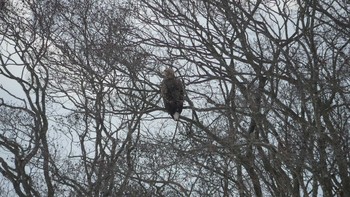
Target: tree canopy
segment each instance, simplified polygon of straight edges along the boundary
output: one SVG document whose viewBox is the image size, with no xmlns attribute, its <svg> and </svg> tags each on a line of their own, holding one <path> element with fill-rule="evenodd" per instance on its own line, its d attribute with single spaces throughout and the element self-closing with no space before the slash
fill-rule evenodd
<svg viewBox="0 0 350 197">
<path fill-rule="evenodd" d="M 59 0 L 50 1 L 8 0 L 0 3 L 0 196 L 233 196 L 350 196 L 350 3 L 346 1 L 320 0 L 246 0 L 176 0 L 172 1 L 156 0 L 77 0 L 73 1 Z M 178 123 L 171 119 L 162 104 L 160 93 L 161 72 L 170 66 L 185 86 L 184 108 Z"/>
</svg>

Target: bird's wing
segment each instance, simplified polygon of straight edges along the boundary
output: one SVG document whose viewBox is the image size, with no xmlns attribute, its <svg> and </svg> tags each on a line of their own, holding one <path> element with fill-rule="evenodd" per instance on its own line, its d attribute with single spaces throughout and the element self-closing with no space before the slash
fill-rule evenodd
<svg viewBox="0 0 350 197">
<path fill-rule="evenodd" d="M 178 100 L 183 101 L 184 101 L 184 86 L 180 79 L 176 79 L 175 83 L 176 83 L 177 94 L 179 95 L 176 96 Z"/>
<path fill-rule="evenodd" d="M 165 80 L 163 80 L 160 85 L 160 87 L 161 97 L 165 100 L 163 101 L 170 102 L 171 102 L 171 98 L 169 98 L 169 93 L 168 88 L 166 83 L 168 82 Z"/>
</svg>

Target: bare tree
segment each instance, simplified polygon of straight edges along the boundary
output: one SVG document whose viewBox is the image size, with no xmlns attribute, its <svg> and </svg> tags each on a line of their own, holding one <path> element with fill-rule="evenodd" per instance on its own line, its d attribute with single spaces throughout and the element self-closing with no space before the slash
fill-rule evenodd
<svg viewBox="0 0 350 197">
<path fill-rule="evenodd" d="M 51 174 L 49 173 L 50 163 L 49 145 L 50 141 L 47 134 L 48 130 L 47 104 L 46 102 L 47 96 L 46 92 L 48 83 L 48 71 L 46 65 L 43 61 L 43 57 L 47 50 L 48 46 L 48 40 L 42 33 L 36 30 L 41 24 L 36 23 L 36 20 L 25 16 L 28 10 L 20 6 L 16 8 L 8 6 L 6 13 L 2 13 L 1 18 L 1 67 L 0 71 L 2 79 L 5 79 L 6 84 L 1 85 L 1 94 L 11 99 L 1 98 L 1 133 L 0 137 L 1 151 L 1 166 L 0 170 L 2 174 L 9 182 L 12 186 L 15 192 L 20 196 L 40 196 L 40 193 L 47 193 L 48 196 L 52 196 L 54 192 L 54 187 Z"/>
<path fill-rule="evenodd" d="M 348 5 L 343 2 L 325 1 L 161 1 L 154 0 L 142 2 L 144 12 L 140 14 L 140 20 L 151 28 L 140 35 L 149 45 L 165 49 L 168 59 L 164 64 L 172 63 L 176 67 L 186 80 L 189 113 L 183 120 L 182 128 L 188 139 L 185 146 L 183 141 L 175 144 L 176 151 L 190 160 L 188 175 L 196 180 L 188 190 L 192 195 L 207 196 L 229 196 L 237 194 L 241 196 L 262 196 L 266 194 L 274 196 L 317 196 L 321 190 L 324 196 L 349 195 L 348 187 L 349 175 L 349 121 L 349 95 L 347 90 L 349 86 L 349 39 Z M 196 174 L 193 165 L 200 169 Z"/>
<path fill-rule="evenodd" d="M 342 1 L 323 0 L 319 1 L 225 1 L 221 0 L 205 1 L 198 0 L 170 1 L 153 0 L 129 1 L 110 0 L 106 1 L 32 1 L 6 1 L 4 9 L 0 9 L 0 170 L 0 195 L 37 196 L 317 196 L 350 196 L 349 157 L 349 77 L 349 38 L 350 32 L 349 5 Z M 185 106 L 179 122 L 173 121 L 164 110 L 159 95 L 160 71 L 172 66 L 185 85 Z"/>
<path fill-rule="evenodd" d="M 134 148 L 140 137 L 140 121 L 144 114 L 155 110 L 154 104 L 142 101 L 154 99 L 156 92 L 153 87 L 144 82 L 150 75 L 140 72 L 148 54 L 140 48 L 138 43 L 132 40 L 133 27 L 127 17 L 133 9 L 131 5 L 112 1 L 81 1 L 67 2 L 58 0 L 34 2 L 25 1 L 13 2 L 7 14 L 1 16 L 1 78 L 4 82 L 1 87 L 1 114 L 0 155 L 2 179 L 6 184 L 1 186 L 4 191 L 21 196 L 120 196 L 132 194 L 146 194 L 152 191 L 139 187 L 130 180 L 136 166 Z M 17 92 L 14 87 L 22 92 Z"/>
</svg>

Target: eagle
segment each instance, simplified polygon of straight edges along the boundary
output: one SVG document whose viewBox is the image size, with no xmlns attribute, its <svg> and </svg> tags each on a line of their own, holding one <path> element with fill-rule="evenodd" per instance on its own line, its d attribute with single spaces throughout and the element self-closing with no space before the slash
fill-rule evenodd
<svg viewBox="0 0 350 197">
<path fill-rule="evenodd" d="M 180 113 L 182 112 L 184 100 L 184 87 L 180 79 L 175 77 L 175 75 L 174 71 L 170 68 L 166 68 L 163 73 L 164 78 L 160 85 L 160 88 L 161 96 L 163 99 L 164 106 L 166 110 L 176 122 L 179 120 Z"/>
</svg>

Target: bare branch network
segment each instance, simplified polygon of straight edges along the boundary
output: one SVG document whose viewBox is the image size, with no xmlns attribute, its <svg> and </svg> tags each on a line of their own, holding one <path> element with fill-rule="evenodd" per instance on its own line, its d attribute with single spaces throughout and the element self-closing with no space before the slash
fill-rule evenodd
<svg viewBox="0 0 350 197">
<path fill-rule="evenodd" d="M 27 0 L 0 0 L 0 196 L 86 196 L 90 197 L 111 196 L 209 196 L 350 196 L 350 21 L 350 5 L 345 1 L 319 0 L 254 0 L 250 1 L 226 0 L 138 0 L 31 1 Z M 160 88 L 164 69 L 172 73 L 165 89 Z"/>
</svg>

